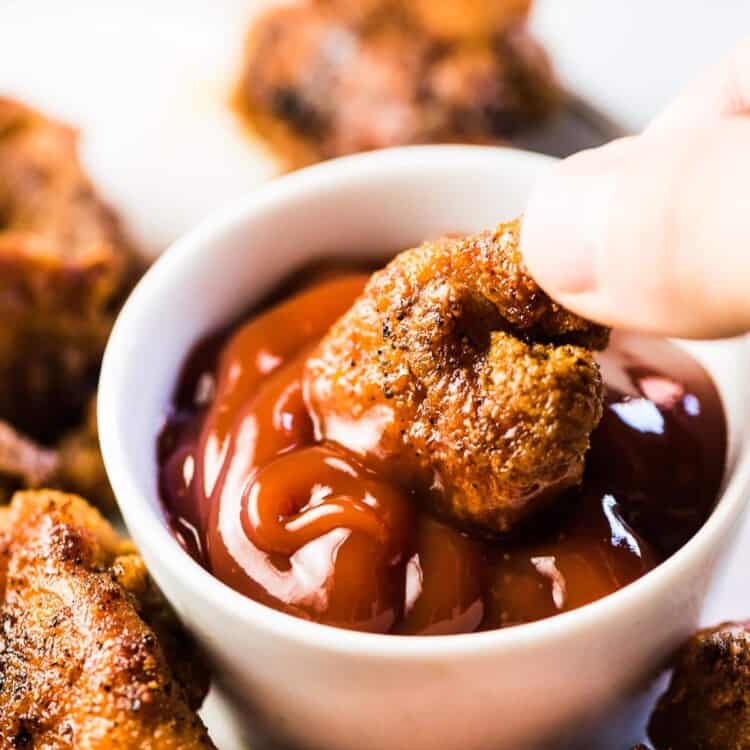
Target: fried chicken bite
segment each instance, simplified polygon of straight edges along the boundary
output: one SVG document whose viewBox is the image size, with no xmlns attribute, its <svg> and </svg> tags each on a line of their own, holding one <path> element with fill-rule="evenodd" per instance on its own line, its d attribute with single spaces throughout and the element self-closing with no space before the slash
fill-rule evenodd
<svg viewBox="0 0 750 750">
<path fill-rule="evenodd" d="M 430 35 L 442 40 L 479 39 L 504 32 L 524 21 L 528 15 L 531 5 L 531 0 L 403 0 L 417 25 Z"/>
<path fill-rule="evenodd" d="M 365 39 L 334 15 L 313 7 L 299 5 L 274 9 L 256 23 L 248 45 L 247 59 L 237 98 L 240 109 L 246 113 L 258 131 L 292 168 L 340 155 L 418 141 L 420 126 L 417 97 L 417 83 L 423 74 L 425 46 L 396 28 L 379 31 Z"/>
<path fill-rule="evenodd" d="M 507 33 L 488 44 L 449 47 L 430 65 L 426 88 L 440 115 L 444 130 L 443 140 L 493 144 L 505 139 L 512 139 L 516 134 L 541 122 L 555 110 L 561 101 L 561 95 L 545 52 L 527 32 L 520 31 Z"/>
<path fill-rule="evenodd" d="M 9 423 L 0 421 L 0 503 L 7 502 L 15 491 L 21 488 L 53 487 L 87 496 L 102 510 L 109 511 L 115 509 L 115 498 L 108 480 L 99 446 L 96 416 L 96 399 L 91 399 L 85 421 L 68 432 L 51 448 L 43 446 L 15 430 Z"/>
<path fill-rule="evenodd" d="M 316 0 L 319 6 L 334 10 L 337 15 L 356 24 L 375 24 L 387 18 L 397 18 L 400 22 L 437 39 L 450 41 L 483 39 L 501 33 L 525 20 L 531 7 L 531 0 Z"/>
<path fill-rule="evenodd" d="M 492 534 L 506 532 L 566 489 L 581 481 L 589 437 L 601 418 L 603 386 L 592 350 L 605 347 L 609 332 L 564 310 L 545 295 L 524 268 L 518 247 L 519 221 L 462 239 L 441 239 L 401 253 L 386 268 L 374 274 L 362 296 L 322 341 L 306 363 L 305 396 L 315 417 L 318 437 L 337 443 L 387 468 L 421 491 L 440 514 L 458 524 Z"/>
<path fill-rule="evenodd" d="M 44 448 L 16 431 L 10 424 L 0 421 L 0 477 L 4 477 L 8 488 L 13 486 L 12 480 L 15 479 L 20 486 L 37 487 L 47 482 L 57 470 L 59 465 L 59 458 L 54 450 Z M 0 500 L 10 499 L 3 496 Z"/>
<path fill-rule="evenodd" d="M 92 397 L 106 340 L 120 304 L 142 268 L 112 212 L 100 201 L 79 162 L 74 131 L 13 100 L 0 97 L 0 501 L 7 501 L 16 489 L 49 486 L 81 492 L 106 509 L 114 505 L 99 451 Z"/>
<path fill-rule="evenodd" d="M 674 750 L 747 750 L 750 746 L 750 623 L 727 623 L 701 631 L 691 638 L 679 654 L 669 689 L 660 699 L 649 723 L 649 735 L 657 746 Z"/>
<path fill-rule="evenodd" d="M 561 93 L 544 52 L 523 29 L 485 37 L 479 42 L 448 44 L 410 24 L 396 5 L 367 3 L 351 14 L 338 3 L 298 4 L 272 9 L 255 22 L 248 41 L 245 66 L 236 95 L 237 108 L 291 169 L 341 155 L 405 144 L 444 142 L 498 143 L 543 120 L 561 104 Z"/>
<path fill-rule="evenodd" d="M 94 389 L 103 349 L 118 308 L 139 272 L 140 266 L 113 213 L 101 202 L 79 163 L 76 132 L 11 99 L 0 98 L 0 418 L 37 440 L 50 443 L 79 419 Z"/>
<path fill-rule="evenodd" d="M 78 497 L 50 491 L 18 493 L 0 518 L 0 748 L 58 748 L 170 750 L 214 747 L 195 712 L 207 692 L 207 674 L 192 645 L 150 579 L 132 544 L 120 538 L 99 513 Z"/>
<path fill-rule="evenodd" d="M 107 476 L 99 444 L 97 417 L 97 401 L 95 397 L 90 400 L 86 411 L 84 421 L 65 433 L 55 445 L 55 449 L 58 461 L 55 473 L 49 479 L 47 484 L 63 490 L 75 493 L 88 498 L 102 511 L 112 511 L 116 506 L 115 497 Z"/>
<path fill-rule="evenodd" d="M 405 3 L 400 0 L 313 0 L 312 5 L 330 12 L 342 20 L 359 28 L 376 25 L 395 16 L 403 23 L 407 22 L 407 13 L 405 13 Z"/>
</svg>

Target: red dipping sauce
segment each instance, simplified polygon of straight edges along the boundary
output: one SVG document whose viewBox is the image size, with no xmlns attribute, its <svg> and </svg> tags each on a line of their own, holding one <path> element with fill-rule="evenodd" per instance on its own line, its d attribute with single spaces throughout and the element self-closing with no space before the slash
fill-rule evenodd
<svg viewBox="0 0 750 750">
<path fill-rule="evenodd" d="M 510 538 L 488 542 L 451 528 L 430 515 L 418 497 L 338 445 L 316 441 L 315 426 L 303 394 L 302 369 L 306 355 L 363 290 L 368 275 L 351 273 L 325 278 L 225 334 L 213 335 L 198 345 L 186 363 L 158 447 L 161 493 L 173 531 L 190 554 L 219 579 L 252 599 L 292 615 L 334 626 L 381 633 L 433 635 L 470 632 L 534 621 L 593 602 L 639 578 L 677 550 L 701 527 L 713 508 L 723 474 L 726 446 L 726 426 L 718 391 L 702 367 L 682 350 L 665 341 L 615 333 L 608 350 L 599 357 L 606 388 L 605 416 L 593 435 L 583 484 Z"/>
</svg>

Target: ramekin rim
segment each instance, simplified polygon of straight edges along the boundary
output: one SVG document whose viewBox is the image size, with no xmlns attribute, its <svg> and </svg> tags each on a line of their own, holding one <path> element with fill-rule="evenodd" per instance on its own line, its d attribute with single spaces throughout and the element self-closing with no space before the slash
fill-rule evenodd
<svg viewBox="0 0 750 750">
<path fill-rule="evenodd" d="M 403 147 L 331 160 L 279 178 L 247 194 L 204 219 L 197 226 L 170 246 L 146 273 L 125 304 L 113 328 L 103 362 L 99 398 L 100 438 L 107 471 L 116 495 L 129 498 L 119 505 L 129 528 L 138 526 L 137 538 L 145 540 L 145 556 L 149 559 L 151 550 L 158 549 L 160 562 L 218 611 L 274 635 L 334 653 L 347 653 L 404 659 L 443 658 L 448 655 L 466 655 L 505 648 L 520 648 L 568 635 L 574 631 L 593 627 L 626 612 L 633 603 L 668 586 L 692 556 L 705 556 L 722 531 L 743 512 L 750 480 L 750 450 L 745 439 L 740 454 L 710 517 L 687 543 L 653 570 L 622 589 L 582 607 L 535 622 L 482 632 L 440 636 L 404 636 L 363 633 L 306 621 L 269 608 L 238 593 L 203 568 L 185 552 L 169 530 L 164 517 L 140 489 L 127 470 L 127 457 L 110 414 L 118 390 L 114 379 L 122 353 L 118 349 L 120 343 L 136 333 L 130 330 L 137 320 L 134 313 L 176 265 L 182 264 L 190 253 L 207 252 L 216 238 L 254 211 L 259 212 L 292 192 L 305 190 L 321 179 L 341 179 L 345 170 L 403 168 L 405 158 L 423 165 L 431 159 L 507 158 L 547 165 L 555 161 L 552 157 L 510 148 L 456 145 Z"/>
</svg>

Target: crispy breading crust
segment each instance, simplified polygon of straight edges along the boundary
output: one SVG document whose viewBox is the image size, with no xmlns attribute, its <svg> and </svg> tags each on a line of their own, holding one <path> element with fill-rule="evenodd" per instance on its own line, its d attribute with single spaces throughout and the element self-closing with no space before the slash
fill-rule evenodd
<svg viewBox="0 0 750 750">
<path fill-rule="evenodd" d="M 669 689 L 661 698 L 650 720 L 649 735 L 658 746 L 675 750 L 747 750 L 750 746 L 750 623 L 725 623 L 719 626 L 701 631 L 691 638 L 678 655 L 675 670 Z"/>
<path fill-rule="evenodd" d="M 589 437 L 602 415 L 602 382 L 591 349 L 604 347 L 609 332 L 568 312 L 549 299 L 525 271 L 518 249 L 519 221 L 463 239 L 442 239 L 405 252 L 372 277 L 363 295 L 333 328 L 307 362 L 305 395 L 318 421 L 319 436 L 380 461 L 427 492 L 438 511 L 458 523 L 492 532 L 507 532 L 534 509 L 581 480 Z"/>
<path fill-rule="evenodd" d="M 0 747 L 99 750 L 116 749 L 169 750 L 214 747 L 195 712 L 207 690 L 207 675 L 190 642 L 150 580 L 131 543 L 120 538 L 99 513 L 78 497 L 50 491 L 17 493 L 10 507 L 0 515 L 0 592 L 2 599 L 0 638 Z"/>
<path fill-rule="evenodd" d="M 141 268 L 113 213 L 100 201 L 81 166 L 77 152 L 76 132 L 13 100 L 0 97 L 0 416 L 22 432 L 47 442 L 55 438 L 81 415 L 93 391 L 103 350 L 118 307 Z"/>
</svg>

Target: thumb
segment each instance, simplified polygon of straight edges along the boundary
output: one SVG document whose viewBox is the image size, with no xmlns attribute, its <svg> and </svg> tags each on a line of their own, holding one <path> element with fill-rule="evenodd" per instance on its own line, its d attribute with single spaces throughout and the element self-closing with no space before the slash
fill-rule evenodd
<svg viewBox="0 0 750 750">
<path fill-rule="evenodd" d="M 582 153 L 556 165 L 539 183 L 529 202 L 522 227 L 521 247 L 527 267 L 541 286 L 561 304 L 584 316 L 609 325 L 674 336 L 710 338 L 734 334 L 750 330 L 750 118 L 736 115 L 681 129 L 655 128 L 638 137 L 617 141 L 604 148 Z"/>
</svg>

